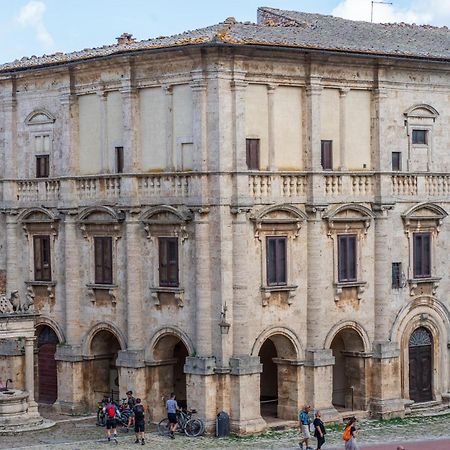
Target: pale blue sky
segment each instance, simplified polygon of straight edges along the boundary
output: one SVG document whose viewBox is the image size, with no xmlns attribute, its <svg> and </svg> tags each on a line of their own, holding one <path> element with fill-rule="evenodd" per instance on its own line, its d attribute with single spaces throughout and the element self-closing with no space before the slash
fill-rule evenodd
<svg viewBox="0 0 450 450">
<path fill-rule="evenodd" d="M 117 36 L 124 32 L 132 33 L 139 40 L 164 35 L 168 35 L 217 23 L 233 15 L 239 21 L 256 21 L 256 11 L 258 6 L 270 6 L 278 8 L 337 15 L 343 17 L 360 20 L 370 20 L 370 0 L 228 0 L 222 1 L 188 0 L 0 0 L 0 63 L 10 61 L 23 56 L 39 55 L 62 51 L 66 52 L 114 43 Z M 450 0 L 394 0 L 394 5 L 375 5 L 373 21 L 384 22 L 400 21 L 443 25 L 450 25 Z"/>
</svg>

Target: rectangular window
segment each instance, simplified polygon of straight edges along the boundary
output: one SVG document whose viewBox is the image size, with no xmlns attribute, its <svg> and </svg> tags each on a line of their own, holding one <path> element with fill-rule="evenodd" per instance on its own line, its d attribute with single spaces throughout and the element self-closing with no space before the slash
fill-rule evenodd
<svg viewBox="0 0 450 450">
<path fill-rule="evenodd" d="M 321 164 L 323 169 L 326 170 L 332 170 L 333 168 L 332 155 L 332 141 L 330 140 L 322 140 L 321 143 Z"/>
<path fill-rule="evenodd" d="M 123 147 L 115 147 L 116 167 L 116 173 L 123 173 L 124 165 L 124 156 Z"/>
<path fill-rule="evenodd" d="M 357 235 L 338 235 L 338 282 L 349 282 L 357 280 L 357 250 L 356 246 L 357 240 Z"/>
<path fill-rule="evenodd" d="M 247 168 L 250 170 L 260 170 L 260 139 L 246 139 L 246 156 Z"/>
<path fill-rule="evenodd" d="M 400 171 L 402 170 L 401 165 L 401 152 L 392 152 L 392 170 L 395 171 Z"/>
<path fill-rule="evenodd" d="M 179 285 L 178 249 L 178 238 L 174 237 L 159 237 L 159 285 L 163 287 L 178 287 Z"/>
<path fill-rule="evenodd" d="M 428 134 L 427 130 L 413 130 L 412 133 L 412 144 L 421 145 L 427 145 L 428 143 Z"/>
<path fill-rule="evenodd" d="M 34 249 L 34 271 L 35 281 L 51 281 L 51 263 L 50 240 L 50 236 L 46 235 L 39 235 L 33 237 Z"/>
<path fill-rule="evenodd" d="M 414 233 L 413 244 L 413 256 L 414 278 L 426 278 L 431 276 L 431 233 Z"/>
<path fill-rule="evenodd" d="M 266 248 L 267 254 L 266 258 L 267 268 L 267 282 L 268 286 L 287 285 L 287 237 L 266 237 Z"/>
<path fill-rule="evenodd" d="M 36 177 L 38 178 L 42 178 L 49 177 L 49 155 L 39 155 L 37 156 L 36 157 Z"/>
<path fill-rule="evenodd" d="M 112 284 L 113 280 L 112 259 L 112 237 L 94 237 L 94 241 L 95 253 L 94 257 L 95 261 L 95 284 Z"/>
<path fill-rule="evenodd" d="M 392 265 L 392 288 L 395 289 L 399 289 L 403 287 L 402 272 L 402 263 L 400 262 L 393 262 Z"/>
</svg>

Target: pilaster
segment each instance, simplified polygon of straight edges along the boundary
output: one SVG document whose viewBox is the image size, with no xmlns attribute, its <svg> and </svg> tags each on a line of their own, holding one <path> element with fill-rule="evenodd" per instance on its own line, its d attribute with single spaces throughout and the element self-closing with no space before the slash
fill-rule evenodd
<svg viewBox="0 0 450 450">
<path fill-rule="evenodd" d="M 108 173 L 111 171 L 109 154 L 108 149 L 108 143 L 107 120 L 107 92 L 102 89 L 97 92 L 99 99 L 100 130 L 100 141 L 101 163 L 101 173 Z"/>
<path fill-rule="evenodd" d="M 272 171 L 276 170 L 275 151 L 275 97 L 276 85 L 267 85 L 268 109 L 268 160 L 269 170 Z"/>
<path fill-rule="evenodd" d="M 19 283 L 18 251 L 17 220 L 16 211 L 9 211 L 6 215 L 6 290 L 8 294 L 20 288 Z"/>
<path fill-rule="evenodd" d="M 339 91 L 340 98 L 339 99 L 339 128 L 340 146 L 339 150 L 340 160 L 340 170 L 343 171 L 347 170 L 346 158 L 347 138 L 347 95 L 350 90 L 349 88 L 341 88 Z"/>
<path fill-rule="evenodd" d="M 193 114 L 193 124 L 194 162 L 193 160 L 194 169 L 203 172 L 208 169 L 207 132 L 207 117 L 206 113 L 207 97 L 207 82 L 202 71 L 191 71 L 192 79 L 190 86 L 192 90 Z"/>
<path fill-rule="evenodd" d="M 3 177 L 8 178 L 14 178 L 18 176 L 17 169 L 17 112 L 16 89 L 16 81 L 15 77 L 11 77 L 8 85 L 5 89 L 5 94 L 2 100 L 4 119 L 4 162 Z"/>
<path fill-rule="evenodd" d="M 169 85 L 164 85 L 163 89 L 165 93 L 165 100 L 166 134 L 166 170 L 171 171 L 175 170 L 175 158 L 173 140 L 173 86 Z"/>
<path fill-rule="evenodd" d="M 38 414 L 38 406 L 34 398 L 34 345 L 35 337 L 26 337 L 25 340 L 25 386 L 28 393 L 28 412 L 31 414 Z"/>
</svg>

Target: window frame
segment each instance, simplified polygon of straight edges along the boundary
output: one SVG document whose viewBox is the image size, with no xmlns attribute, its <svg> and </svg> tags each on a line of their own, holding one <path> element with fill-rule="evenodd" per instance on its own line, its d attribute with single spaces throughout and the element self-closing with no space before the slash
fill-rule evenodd
<svg viewBox="0 0 450 450">
<path fill-rule="evenodd" d="M 338 283 L 347 283 L 356 282 L 358 279 L 358 236 L 355 232 L 351 234 L 338 234 L 337 237 L 338 271 Z"/>
<path fill-rule="evenodd" d="M 50 155 L 48 154 L 37 154 L 36 156 L 35 154 L 36 168 L 35 177 L 38 178 L 49 178 L 50 172 Z"/>
<path fill-rule="evenodd" d="M 402 171 L 402 152 L 400 151 L 393 151 L 391 154 L 391 170 L 395 172 L 399 172 Z M 393 159 L 395 154 L 398 159 L 397 160 Z"/>
<path fill-rule="evenodd" d="M 321 140 L 321 165 L 323 170 L 333 170 L 333 144 L 332 146 L 333 141 L 331 140 Z M 328 156 L 325 152 L 329 152 Z M 326 165 L 325 162 L 329 162 Z"/>
<path fill-rule="evenodd" d="M 287 258 L 288 236 L 277 236 L 271 235 L 266 237 L 266 278 L 267 286 L 287 286 L 288 282 L 288 269 Z M 272 242 L 274 247 L 273 258 L 271 256 L 271 250 Z"/>
<path fill-rule="evenodd" d="M 424 128 L 417 128 L 413 127 L 411 133 L 411 142 L 413 146 L 428 146 L 429 140 L 429 130 Z M 417 140 L 417 136 L 418 134 L 422 136 L 423 136 L 423 143 L 422 140 Z"/>
<path fill-rule="evenodd" d="M 159 287 L 167 287 L 178 288 L 180 285 L 179 262 L 179 240 L 177 236 L 158 236 L 158 281 Z M 169 252 L 173 251 L 173 246 L 175 250 L 171 256 Z M 176 276 L 171 275 L 172 271 Z"/>
<path fill-rule="evenodd" d="M 50 235 L 43 235 L 39 234 L 33 236 L 33 247 L 34 281 L 52 282 L 51 247 L 51 240 Z"/>
<path fill-rule="evenodd" d="M 432 233 L 428 231 L 426 232 L 413 232 L 413 275 L 414 279 L 423 279 L 432 277 Z M 428 266 L 428 270 L 426 270 L 426 266 Z M 420 242 L 418 242 L 420 237 Z"/>
<path fill-rule="evenodd" d="M 94 254 L 94 283 L 97 285 L 113 285 L 114 280 L 113 267 L 113 236 L 93 236 Z M 100 259 L 98 257 L 100 253 Z"/>
<path fill-rule="evenodd" d="M 124 147 L 122 146 L 116 146 L 115 149 L 115 172 L 119 174 L 122 174 L 124 170 Z"/>
<path fill-rule="evenodd" d="M 246 164 L 248 170 L 260 170 L 260 138 L 246 138 Z"/>
</svg>

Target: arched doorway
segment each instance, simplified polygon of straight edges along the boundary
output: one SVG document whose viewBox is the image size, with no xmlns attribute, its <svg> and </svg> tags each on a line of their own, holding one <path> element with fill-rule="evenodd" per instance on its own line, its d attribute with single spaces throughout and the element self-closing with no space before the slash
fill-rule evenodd
<svg viewBox="0 0 450 450">
<path fill-rule="evenodd" d="M 152 412 L 154 418 L 165 416 L 165 407 L 164 402 L 160 399 L 167 399 L 172 391 L 175 393 L 179 405 L 183 407 L 187 405 L 186 382 L 186 376 L 184 369 L 186 358 L 189 354 L 187 347 L 178 336 L 171 334 L 165 334 L 158 339 L 153 349 L 153 356 L 154 362 L 150 370 L 151 388 L 149 394 L 149 401 L 154 407 Z"/>
<path fill-rule="evenodd" d="M 87 375 L 88 382 L 91 387 L 92 397 L 90 403 L 94 404 L 100 400 L 105 396 L 112 397 L 117 400 L 119 399 L 119 377 L 118 370 L 116 366 L 116 361 L 118 353 L 121 349 L 119 341 L 113 333 L 107 330 L 102 330 L 97 332 L 91 340 L 90 349 L 90 354 L 91 358 L 90 365 Z"/>
<path fill-rule="evenodd" d="M 54 330 L 50 327 L 46 325 L 42 325 L 36 329 L 37 341 L 37 349 L 38 353 L 37 358 L 37 398 L 40 403 L 52 404 L 56 401 L 58 388 L 57 369 L 57 364 L 55 359 L 56 347 L 59 342 L 59 340 Z"/>
<path fill-rule="evenodd" d="M 299 405 L 298 398 L 300 380 L 299 373 L 299 367 L 294 363 L 297 359 L 297 353 L 293 343 L 285 336 L 280 334 L 276 334 L 271 336 L 263 342 L 258 354 L 262 367 L 262 371 L 260 375 L 260 414 L 267 420 L 274 417 L 285 419 L 295 419 L 297 414 Z"/>
<path fill-rule="evenodd" d="M 366 366 L 367 358 L 365 358 L 363 340 L 357 331 L 351 328 L 344 328 L 336 334 L 331 344 L 331 348 L 335 361 L 333 368 L 333 384 L 332 403 L 337 409 L 365 410 L 367 406 L 366 385 Z"/>
<path fill-rule="evenodd" d="M 418 327 L 411 335 L 409 342 L 409 391 L 410 399 L 416 402 L 426 402 L 432 400 L 432 365 L 433 341 L 431 333 L 425 327 Z"/>
</svg>

